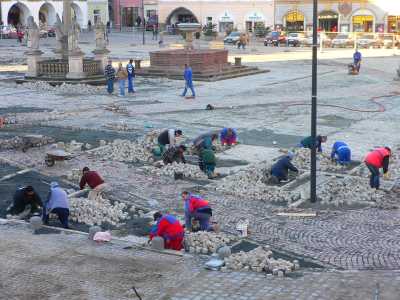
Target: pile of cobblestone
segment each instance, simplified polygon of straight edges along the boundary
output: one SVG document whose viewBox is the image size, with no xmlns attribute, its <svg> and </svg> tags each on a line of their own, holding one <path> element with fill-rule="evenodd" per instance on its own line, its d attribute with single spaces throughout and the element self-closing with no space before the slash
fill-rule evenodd
<svg viewBox="0 0 400 300">
<path fill-rule="evenodd" d="M 337 173 L 338 172 L 344 172 L 349 169 L 346 168 L 348 167 L 338 164 L 333 163 L 329 157 L 323 154 L 317 154 L 317 169 L 321 171 Z M 299 148 L 294 150 L 295 155 L 292 162 L 298 169 L 309 170 L 311 165 L 310 150 L 305 148 Z"/>
<path fill-rule="evenodd" d="M 28 89 L 35 90 L 42 92 L 45 92 L 53 94 L 80 94 L 93 95 L 104 94 L 104 89 L 100 86 L 96 86 L 81 84 L 68 84 L 64 83 L 60 85 L 54 86 L 51 85 L 46 82 L 40 81 L 36 81 L 34 82 L 28 82 L 23 84 L 23 87 Z"/>
<path fill-rule="evenodd" d="M 107 223 L 113 225 L 118 225 L 122 221 L 128 218 L 128 213 L 124 211 L 127 207 L 125 203 L 114 202 L 113 204 L 108 200 L 97 194 L 93 192 L 90 192 L 88 198 L 69 198 L 70 208 L 70 216 L 72 221 L 82 223 L 89 225 L 102 225 L 103 223 Z"/>
<path fill-rule="evenodd" d="M 225 264 L 225 269 L 231 269 L 237 271 L 247 271 L 264 272 L 271 273 L 274 275 L 282 276 L 293 271 L 294 270 L 299 268 L 299 265 L 297 261 L 291 262 L 286 260 L 280 259 L 275 260 L 272 256 L 273 254 L 269 247 L 270 246 L 261 246 L 257 248 L 248 252 L 244 252 L 242 251 L 238 253 L 230 255 L 229 257 L 224 258 Z"/>
<path fill-rule="evenodd" d="M 218 248 L 231 243 L 237 240 L 237 238 L 233 236 L 222 233 L 209 232 L 199 231 L 201 232 L 189 233 L 185 233 L 185 245 L 190 253 L 205 254 L 211 254 L 216 252 Z"/>
<path fill-rule="evenodd" d="M 182 174 L 184 178 L 207 179 L 207 175 L 203 172 L 200 170 L 198 166 L 187 164 L 174 162 L 171 164 L 164 165 L 163 163 L 158 163 L 158 164 L 161 168 L 154 167 L 150 167 L 149 169 L 152 174 L 159 176 L 174 177 L 176 173 L 177 174 Z"/>
<path fill-rule="evenodd" d="M 286 191 L 276 186 L 268 185 L 271 176 L 270 173 L 271 165 L 266 162 L 255 164 L 253 164 L 233 175 L 228 176 L 224 178 L 217 183 L 215 190 L 243 198 L 248 198 L 274 202 L 287 202 L 289 203 L 300 199 L 300 194 L 298 193 Z"/>
<path fill-rule="evenodd" d="M 5 139 L 1 140 L 0 146 L 0 150 L 27 149 L 31 147 L 39 147 L 50 144 L 54 142 L 53 138 L 41 135 L 29 135 L 27 136 L 16 136 L 12 138 L 8 139 Z"/>
</svg>

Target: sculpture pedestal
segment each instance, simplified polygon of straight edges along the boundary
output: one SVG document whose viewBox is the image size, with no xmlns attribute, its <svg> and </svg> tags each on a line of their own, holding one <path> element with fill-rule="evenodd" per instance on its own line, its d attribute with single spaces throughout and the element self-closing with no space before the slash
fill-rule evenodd
<svg viewBox="0 0 400 300">
<path fill-rule="evenodd" d="M 103 71 L 108 63 L 108 54 L 111 52 L 107 49 L 97 49 L 91 52 L 95 55 L 95 60 L 100 62 L 100 64 L 99 68 Z"/>
<path fill-rule="evenodd" d="M 39 63 L 41 59 L 41 54 L 42 56 L 43 52 L 39 50 L 35 50 L 33 51 L 29 51 L 25 52 L 26 57 L 27 55 L 27 60 L 28 70 L 25 76 L 28 77 L 34 77 L 38 76 L 39 72 Z"/>
<path fill-rule="evenodd" d="M 85 77 L 85 74 L 83 68 L 83 61 L 84 53 L 82 52 L 72 52 L 71 54 L 70 52 L 68 59 L 69 71 L 66 76 L 66 78 L 71 79 L 80 79 Z"/>
</svg>

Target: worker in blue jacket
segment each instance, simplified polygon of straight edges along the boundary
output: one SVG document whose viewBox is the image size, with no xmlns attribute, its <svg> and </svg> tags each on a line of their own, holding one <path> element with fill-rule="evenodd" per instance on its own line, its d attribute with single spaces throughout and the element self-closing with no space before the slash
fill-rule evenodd
<svg viewBox="0 0 400 300">
<path fill-rule="evenodd" d="M 336 141 L 338 142 L 335 142 L 332 148 L 331 157 L 332 160 L 342 164 L 350 163 L 351 159 L 351 150 L 347 144 L 346 143 L 341 141 Z"/>
<path fill-rule="evenodd" d="M 288 171 L 290 170 L 294 172 L 298 173 L 298 170 L 291 162 L 294 156 L 294 154 L 290 152 L 287 155 L 281 158 L 272 166 L 271 171 L 272 179 L 270 180 L 274 183 L 279 183 L 279 182 L 288 180 Z"/>
<path fill-rule="evenodd" d="M 357 72 L 358 74 L 360 71 L 361 63 L 362 59 L 362 55 L 357 48 L 355 52 L 353 55 L 354 68 Z"/>
<path fill-rule="evenodd" d="M 193 85 L 193 81 L 192 79 L 193 75 L 191 67 L 187 64 L 185 64 L 185 68 L 184 73 L 185 86 L 184 90 L 182 94 L 182 97 L 185 97 L 187 92 L 188 88 L 191 90 L 193 99 L 195 97 L 195 93 Z"/>
</svg>

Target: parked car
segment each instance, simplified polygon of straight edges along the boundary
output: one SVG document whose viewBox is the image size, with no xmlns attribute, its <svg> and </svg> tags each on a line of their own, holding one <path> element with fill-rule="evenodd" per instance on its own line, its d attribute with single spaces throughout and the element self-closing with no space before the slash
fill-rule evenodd
<svg viewBox="0 0 400 300">
<path fill-rule="evenodd" d="M 332 48 L 340 48 L 353 47 L 354 45 L 354 41 L 350 34 L 346 34 L 340 33 L 342 34 L 338 34 L 332 41 Z"/>
<path fill-rule="evenodd" d="M 379 48 L 383 47 L 383 43 L 378 39 L 376 39 L 374 34 L 367 34 L 360 36 L 357 40 L 357 46 L 360 48 Z"/>
<path fill-rule="evenodd" d="M 286 43 L 286 37 L 284 33 L 276 31 L 275 31 L 273 32 L 272 32 L 268 35 L 266 37 L 264 41 L 264 45 L 267 46 L 274 46 L 285 45 Z"/>
<path fill-rule="evenodd" d="M 14 39 L 18 39 L 18 33 L 16 28 L 12 27 L 11 28 L 9 34 L 9 38 Z M 23 38 L 24 34 L 24 32 L 22 29 L 20 30 L 21 38 Z"/>
<path fill-rule="evenodd" d="M 4 38 L 10 38 L 11 28 L 10 26 L 2 26 L 1 29 L 0 34 L 1 32 L 1 37 Z"/>
<path fill-rule="evenodd" d="M 55 28 L 51 28 L 53 27 L 49 28 L 48 28 L 47 32 L 47 36 L 50 37 L 55 37 L 56 35 Z"/>
<path fill-rule="evenodd" d="M 234 45 L 239 41 L 241 33 L 239 32 L 231 32 L 229 35 L 224 38 L 224 43 L 228 44 L 232 44 Z"/>
<path fill-rule="evenodd" d="M 304 33 L 289 33 L 287 40 L 287 44 L 290 46 L 297 47 L 302 46 L 300 45 L 304 44 L 305 38 L 306 38 Z"/>
<path fill-rule="evenodd" d="M 318 46 L 320 46 L 321 38 L 322 36 L 323 47 L 326 48 L 331 47 L 332 41 L 330 37 L 329 37 L 324 33 L 318 33 L 317 40 Z M 303 45 L 306 46 L 311 47 L 313 43 L 313 37 L 312 33 L 305 37 L 303 41 Z"/>
<path fill-rule="evenodd" d="M 400 47 L 400 43 L 396 37 L 397 36 L 391 35 L 380 35 L 378 38 L 383 48 L 390 49 L 394 47 Z"/>
<path fill-rule="evenodd" d="M 40 34 L 40 38 L 47 38 L 48 37 L 48 33 L 47 30 L 43 29 L 41 29 L 39 33 Z"/>
</svg>

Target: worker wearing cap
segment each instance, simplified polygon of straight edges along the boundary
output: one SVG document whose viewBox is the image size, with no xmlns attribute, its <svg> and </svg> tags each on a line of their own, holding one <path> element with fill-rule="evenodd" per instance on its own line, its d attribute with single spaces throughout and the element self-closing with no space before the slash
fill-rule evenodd
<svg viewBox="0 0 400 300">
<path fill-rule="evenodd" d="M 23 219 L 32 214 L 41 212 L 41 207 L 43 206 L 41 198 L 32 186 L 28 186 L 21 188 L 17 189 L 13 197 L 13 203 L 7 210 L 7 216 L 16 218 Z"/>
<path fill-rule="evenodd" d="M 331 158 L 334 161 L 336 161 L 340 164 L 346 164 L 351 162 L 351 150 L 348 145 L 344 142 L 340 141 L 336 141 L 332 147 Z"/>
<path fill-rule="evenodd" d="M 176 138 L 182 136 L 182 130 L 178 129 L 177 130 L 173 129 L 167 129 L 160 133 L 160 134 L 158 137 L 158 144 L 160 148 L 162 155 L 165 151 L 168 144 L 169 146 L 170 147 L 175 146 L 176 142 Z"/>
<path fill-rule="evenodd" d="M 288 180 L 288 174 L 289 170 L 298 173 L 298 170 L 291 162 L 294 156 L 293 152 L 289 152 L 288 154 L 281 158 L 274 164 L 273 165 L 271 169 L 271 177 L 272 175 L 271 181 L 274 183 L 279 183 L 279 182 Z"/>
<path fill-rule="evenodd" d="M 200 231 L 208 231 L 212 230 L 212 228 L 209 223 L 210 223 L 210 219 L 212 215 L 212 210 L 210 206 L 208 201 L 200 197 L 201 196 L 194 195 L 186 191 L 182 192 L 182 198 L 184 202 L 185 216 L 185 225 L 188 230 L 192 230 L 192 219 L 199 221 L 200 225 Z"/>
<path fill-rule="evenodd" d="M 68 196 L 65 190 L 61 188 L 57 182 L 52 182 L 50 185 L 50 189 L 48 197 L 48 201 L 45 204 L 43 210 L 43 220 L 44 224 L 48 224 L 49 218 L 49 214 L 52 213 L 57 215 L 60 221 L 64 228 L 69 228 L 68 224 L 69 212 L 69 207 Z"/>
<path fill-rule="evenodd" d="M 100 175 L 95 171 L 91 171 L 88 167 L 84 167 L 82 171 L 83 174 L 80 181 L 80 190 L 84 189 L 87 184 L 90 188 L 91 188 L 93 192 L 95 197 L 99 196 L 105 189 L 106 185 L 104 181 Z"/>
<path fill-rule="evenodd" d="M 388 146 L 383 148 L 379 148 L 372 151 L 367 154 L 364 161 L 371 173 L 370 178 L 370 187 L 372 188 L 379 189 L 380 185 L 380 180 L 379 178 L 380 174 L 379 169 L 382 168 L 383 170 L 384 178 L 387 179 L 389 178 L 389 171 L 388 173 L 389 165 L 389 161 L 391 154 L 391 150 Z"/>
<path fill-rule="evenodd" d="M 183 248 L 182 245 L 184 235 L 184 231 L 183 227 L 180 223 L 174 216 L 167 214 L 164 215 L 160 212 L 156 212 L 153 216 L 154 220 L 156 224 L 152 229 L 150 236 L 150 241 L 156 236 L 162 237 L 164 240 L 164 249 L 170 249 L 179 251 Z"/>
<path fill-rule="evenodd" d="M 231 146 L 236 144 L 237 142 L 237 134 L 235 129 L 231 128 L 223 128 L 220 133 L 220 140 L 222 145 L 226 145 Z"/>
<path fill-rule="evenodd" d="M 323 136 L 319 135 L 317 137 L 316 136 L 315 145 L 318 150 L 318 152 L 322 152 L 322 143 L 325 143 L 327 140 L 327 136 Z M 311 136 L 305 138 L 300 142 L 300 146 L 306 148 L 311 149 L 313 145 L 313 140 Z"/>
</svg>

